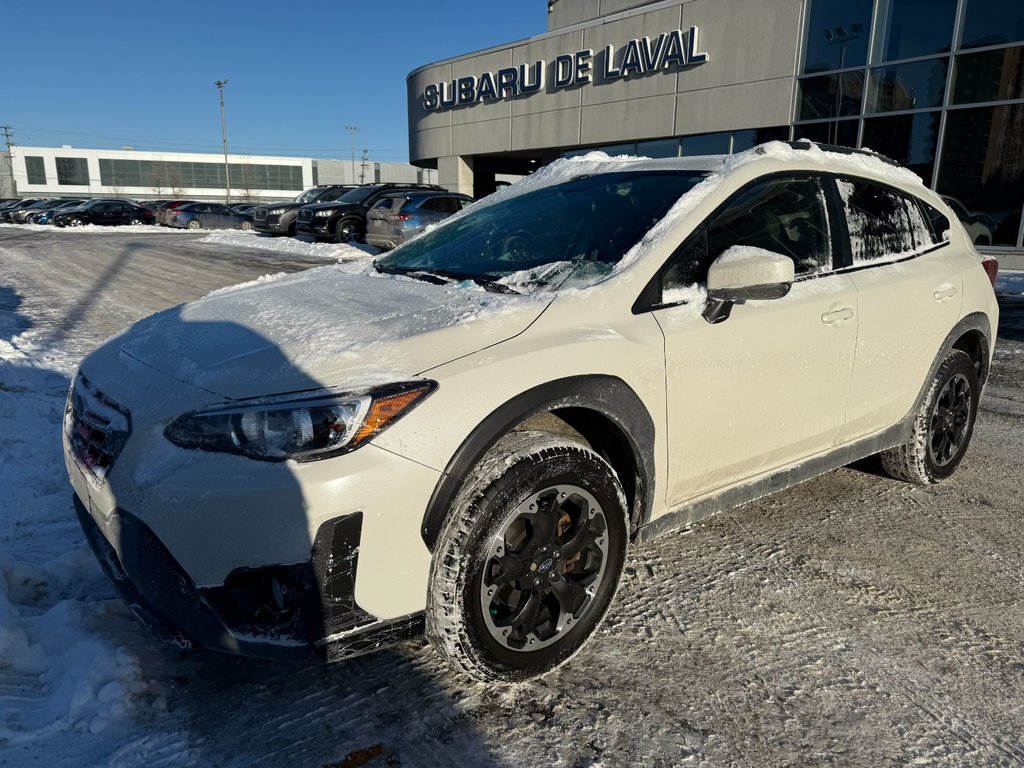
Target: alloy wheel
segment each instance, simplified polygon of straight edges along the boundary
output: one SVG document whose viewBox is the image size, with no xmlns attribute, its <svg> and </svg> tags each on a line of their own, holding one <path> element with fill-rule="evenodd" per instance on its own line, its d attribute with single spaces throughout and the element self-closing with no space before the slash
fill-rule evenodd
<svg viewBox="0 0 1024 768">
<path fill-rule="evenodd" d="M 944 384 L 936 400 L 930 418 L 928 436 L 928 450 L 930 458 L 939 468 L 948 465 L 959 453 L 964 443 L 971 415 L 973 394 L 970 383 L 964 374 L 958 372 Z"/>
<path fill-rule="evenodd" d="M 531 495 L 506 519 L 489 544 L 482 573 L 479 597 L 486 628 L 495 641 L 513 651 L 534 651 L 554 643 L 588 612 L 607 569 L 608 561 L 607 521 L 600 504 L 587 490 L 575 485 L 563 484 L 549 487 Z"/>
</svg>

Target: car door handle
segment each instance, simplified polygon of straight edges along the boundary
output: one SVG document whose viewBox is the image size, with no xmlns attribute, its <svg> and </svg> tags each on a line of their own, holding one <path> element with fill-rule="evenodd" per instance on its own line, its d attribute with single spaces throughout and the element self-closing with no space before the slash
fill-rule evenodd
<svg viewBox="0 0 1024 768">
<path fill-rule="evenodd" d="M 933 294 L 934 299 L 941 302 L 956 296 L 958 292 L 955 286 L 949 284 L 945 284 L 938 287 Z"/>
<path fill-rule="evenodd" d="M 844 322 L 853 318 L 855 313 L 853 309 L 849 307 L 841 307 L 843 308 L 834 309 L 822 314 L 821 319 L 823 323 L 837 326 L 843 324 Z"/>
</svg>

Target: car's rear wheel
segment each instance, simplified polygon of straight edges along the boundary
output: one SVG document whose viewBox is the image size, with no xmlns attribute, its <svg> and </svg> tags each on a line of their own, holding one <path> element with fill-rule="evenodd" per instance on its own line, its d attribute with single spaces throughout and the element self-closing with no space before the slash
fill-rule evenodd
<svg viewBox="0 0 1024 768">
<path fill-rule="evenodd" d="M 883 468 L 891 477 L 921 484 L 934 484 L 952 475 L 965 454 L 973 432 L 980 392 L 980 387 L 974 363 L 968 354 L 959 350 L 952 350 L 940 365 L 916 414 L 910 442 L 880 453 Z"/>
<path fill-rule="evenodd" d="M 75 227 L 79 227 L 84 225 L 84 221 L 79 218 L 72 218 L 69 223 L 70 226 Z"/>
<path fill-rule="evenodd" d="M 364 235 L 363 228 L 358 219 L 352 218 L 339 220 L 335 232 L 337 242 L 342 243 L 348 243 L 361 241 Z"/>
<path fill-rule="evenodd" d="M 133 218 L 128 221 L 129 225 L 140 225 L 143 223 L 141 219 L 137 218 Z"/>
<path fill-rule="evenodd" d="M 191 230 L 198 230 L 202 228 L 202 223 L 197 219 L 191 219 L 187 224 L 187 228 Z"/>
<path fill-rule="evenodd" d="M 439 539 L 432 564 L 427 614 L 427 634 L 435 648 L 460 670 L 482 681 L 523 681 L 546 673 L 569 660 L 589 639 L 603 619 L 615 594 L 624 562 L 628 539 L 627 508 L 620 482 L 610 464 L 583 445 L 541 432 L 516 432 L 502 439 L 481 463 L 457 500 Z"/>
</svg>

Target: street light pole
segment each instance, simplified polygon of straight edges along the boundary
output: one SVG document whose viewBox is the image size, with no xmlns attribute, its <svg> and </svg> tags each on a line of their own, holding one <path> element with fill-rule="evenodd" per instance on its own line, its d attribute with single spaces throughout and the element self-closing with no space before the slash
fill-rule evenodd
<svg viewBox="0 0 1024 768">
<path fill-rule="evenodd" d="M 349 132 L 351 137 L 351 156 L 352 178 L 352 182 L 355 183 L 356 172 L 355 149 L 355 133 L 359 130 L 357 126 L 346 125 L 345 130 Z"/>
<path fill-rule="evenodd" d="M 215 81 L 215 85 L 219 91 L 223 146 L 225 175 L 226 185 L 225 189 L 226 193 L 226 204 L 230 204 L 231 200 L 230 193 L 231 184 L 228 157 L 228 153 L 224 99 L 224 94 L 223 90 L 229 80 L 225 79 Z"/>
</svg>

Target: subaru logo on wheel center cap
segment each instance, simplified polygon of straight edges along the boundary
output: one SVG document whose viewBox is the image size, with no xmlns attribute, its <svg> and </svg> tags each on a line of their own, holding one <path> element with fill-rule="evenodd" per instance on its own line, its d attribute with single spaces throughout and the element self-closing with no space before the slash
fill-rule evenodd
<svg viewBox="0 0 1024 768">
<path fill-rule="evenodd" d="M 539 573 L 543 573 L 547 572 L 551 568 L 553 564 L 553 559 L 549 558 L 542 563 L 541 563 L 538 569 Z"/>
</svg>

